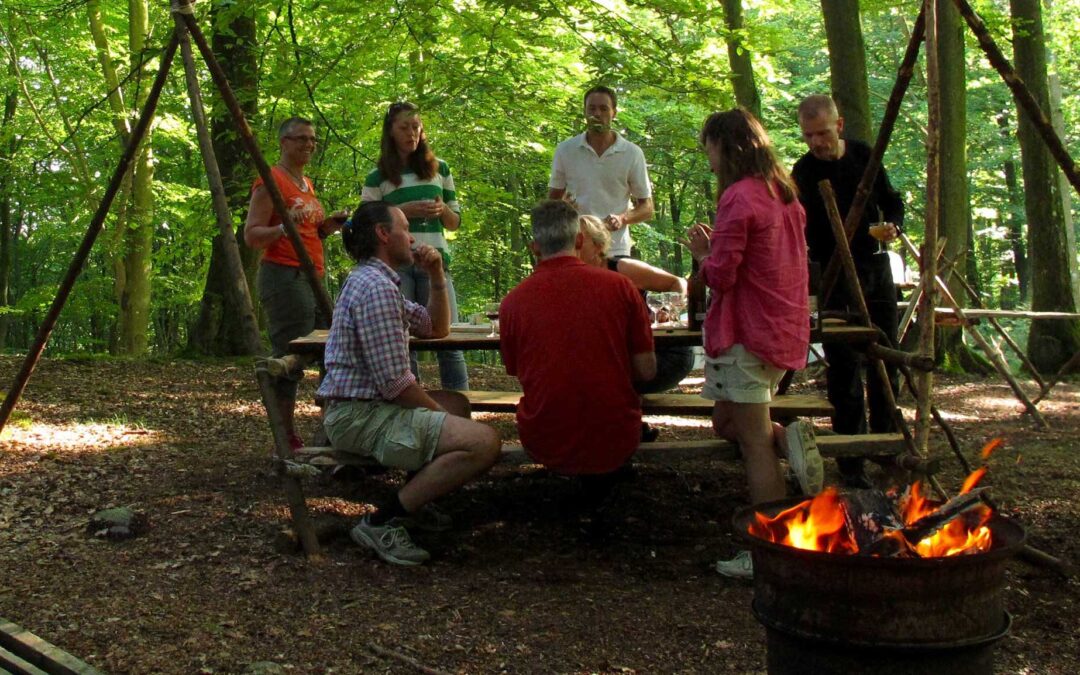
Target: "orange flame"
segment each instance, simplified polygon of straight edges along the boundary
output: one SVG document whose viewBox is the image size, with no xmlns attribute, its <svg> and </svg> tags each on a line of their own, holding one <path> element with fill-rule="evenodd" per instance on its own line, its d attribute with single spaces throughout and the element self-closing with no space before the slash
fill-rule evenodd
<svg viewBox="0 0 1080 675">
<path fill-rule="evenodd" d="M 749 533 L 765 540 L 801 549 L 837 553 L 856 553 L 858 549 L 846 526 L 844 511 L 841 507 L 838 491 L 830 487 L 812 499 L 800 503 L 770 518 L 756 512 L 754 522 L 749 525 Z"/>
<path fill-rule="evenodd" d="M 991 510 L 984 505 L 973 510 L 977 517 L 976 526 L 970 526 L 968 518 L 960 517 L 950 522 L 937 532 L 919 542 L 915 547 L 920 557 L 947 557 L 988 551 L 992 543 L 990 530 L 985 524 L 991 516 Z"/>
<path fill-rule="evenodd" d="M 1001 446 L 1004 442 L 1002 438 L 998 437 L 988 442 L 982 449 L 980 455 L 983 460 L 987 460 L 991 453 Z"/>
<path fill-rule="evenodd" d="M 801 549 L 833 553 L 852 554 L 858 553 L 858 546 L 848 526 L 839 494 L 835 488 L 828 488 L 813 499 L 804 501 L 779 513 L 771 518 L 758 512 L 748 528 L 750 534 L 764 540 Z M 991 533 L 986 524 L 993 512 L 986 506 L 980 505 L 951 521 L 932 535 L 919 542 L 913 548 L 920 557 L 943 557 L 983 552 L 991 547 Z M 900 514 L 906 527 L 935 511 L 941 505 L 925 496 L 921 482 L 915 482 L 899 506 Z M 983 468 L 974 472 L 965 480 L 962 494 L 968 492 L 976 486 L 987 471 Z M 897 529 L 884 535 L 903 538 L 903 534 Z"/>
<path fill-rule="evenodd" d="M 972 472 L 965 480 L 961 489 L 960 494 L 966 494 L 972 490 L 981 480 L 985 475 L 987 471 L 986 467 L 982 467 Z"/>
</svg>

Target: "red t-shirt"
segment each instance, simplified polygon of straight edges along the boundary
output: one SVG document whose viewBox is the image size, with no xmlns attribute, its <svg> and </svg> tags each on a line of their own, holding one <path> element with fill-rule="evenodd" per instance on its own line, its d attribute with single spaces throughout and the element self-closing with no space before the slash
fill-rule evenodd
<svg viewBox="0 0 1080 675">
<path fill-rule="evenodd" d="M 736 344 L 781 369 L 800 369 L 805 366 L 809 339 L 808 270 L 805 234 L 806 213 L 797 199 L 788 205 L 771 195 L 764 181 L 757 178 L 745 178 L 728 187 L 721 196 L 710 242 L 710 254 L 702 261 L 701 270 L 707 285 L 715 293 L 704 323 L 706 353 L 714 357 Z"/>
<path fill-rule="evenodd" d="M 319 275 L 323 274 L 324 264 L 323 246 L 318 233 L 319 226 L 325 219 L 323 207 L 316 197 L 314 188 L 310 180 L 305 176 L 304 180 L 308 188 L 307 192 L 301 191 L 284 169 L 273 165 L 272 171 L 278 188 L 289 211 L 290 216 L 298 229 L 302 241 Z M 264 250 L 262 260 L 292 267 L 300 267 L 300 261 L 288 237 L 281 237 Z M 282 222 L 275 208 L 267 225 L 276 226 Z M 261 176 L 256 178 L 251 191 L 264 184 Z"/>
<path fill-rule="evenodd" d="M 639 396 L 633 389 L 631 377 L 631 355 L 653 351 L 653 339 L 645 305 L 630 280 L 616 273 L 586 265 L 573 256 L 560 256 L 540 262 L 534 272 L 507 295 L 500 307 L 501 354 L 508 373 L 518 377 L 524 392 L 516 410 L 520 438 L 529 455 L 551 469 L 568 474 L 606 473 L 619 467 L 633 454 L 640 440 L 641 409 Z"/>
</svg>

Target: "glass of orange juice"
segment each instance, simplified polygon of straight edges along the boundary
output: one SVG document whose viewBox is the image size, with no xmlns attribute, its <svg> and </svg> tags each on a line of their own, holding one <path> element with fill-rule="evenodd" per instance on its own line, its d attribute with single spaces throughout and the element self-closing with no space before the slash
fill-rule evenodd
<svg viewBox="0 0 1080 675">
<path fill-rule="evenodd" d="M 888 235 L 890 226 L 888 222 L 878 222 L 870 224 L 869 233 L 878 243 L 877 254 L 886 254 L 888 250 L 886 245 L 885 240 Z"/>
</svg>

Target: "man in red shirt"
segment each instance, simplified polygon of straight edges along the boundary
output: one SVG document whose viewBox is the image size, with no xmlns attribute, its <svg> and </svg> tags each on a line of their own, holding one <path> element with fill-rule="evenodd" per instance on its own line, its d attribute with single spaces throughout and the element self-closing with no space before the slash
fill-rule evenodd
<svg viewBox="0 0 1080 675">
<path fill-rule="evenodd" d="M 575 253 L 583 244 L 576 210 L 564 201 L 549 200 L 532 209 L 533 253 L 540 259 L 534 272 L 506 296 L 500 308 L 501 353 L 507 372 L 520 380 L 524 393 L 517 407 L 517 421 L 522 444 L 531 457 L 554 471 L 569 475 L 604 476 L 623 466 L 639 444 L 641 425 L 640 400 L 632 381 L 653 379 L 656 367 L 652 334 L 645 306 L 630 280 L 614 272 L 584 264 Z"/>
</svg>

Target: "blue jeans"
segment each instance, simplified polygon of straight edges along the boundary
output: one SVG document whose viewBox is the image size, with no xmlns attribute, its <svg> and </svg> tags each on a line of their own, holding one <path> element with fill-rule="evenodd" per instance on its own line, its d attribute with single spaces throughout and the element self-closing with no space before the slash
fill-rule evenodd
<svg viewBox="0 0 1080 675">
<path fill-rule="evenodd" d="M 440 351 L 435 352 L 439 365 L 441 387 L 444 389 L 465 391 L 469 389 L 468 375 L 462 351 Z M 430 280 L 426 272 L 414 265 L 410 265 L 396 269 L 401 279 L 401 291 L 404 297 L 427 307 L 430 294 Z M 451 321 L 457 321 L 458 317 L 456 294 L 450 273 L 446 269 L 446 281 L 449 300 Z M 419 370 L 415 351 L 410 351 L 410 368 L 419 381 Z"/>
</svg>

